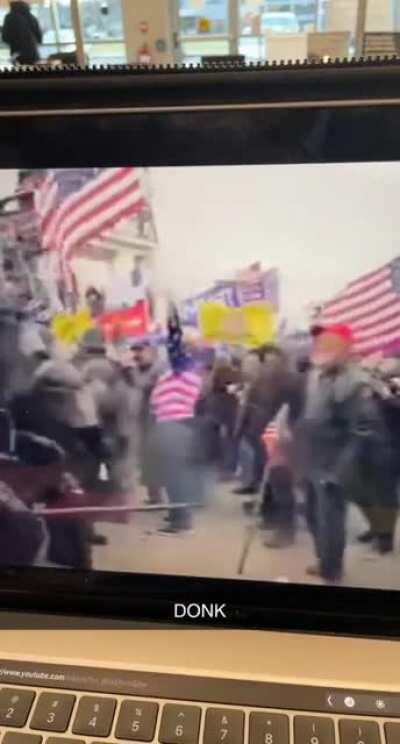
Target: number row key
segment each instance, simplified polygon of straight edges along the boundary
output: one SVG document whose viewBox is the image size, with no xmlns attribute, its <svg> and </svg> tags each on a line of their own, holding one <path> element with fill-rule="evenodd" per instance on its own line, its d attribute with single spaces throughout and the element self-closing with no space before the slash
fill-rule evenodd
<svg viewBox="0 0 400 744">
<path fill-rule="evenodd" d="M 30 724 L 30 728 L 44 731 L 65 732 L 69 724 L 76 696 L 69 694 L 44 693 L 40 693 Z M 35 696 L 35 692 L 30 690 L 3 688 L 0 692 L 0 724 L 10 727 L 21 728 L 26 724 Z"/>
<path fill-rule="evenodd" d="M 75 716 L 72 715 L 76 701 L 76 694 L 64 693 L 42 692 L 38 697 L 28 726 L 39 735 L 16 732 L 6 732 L 1 743 L 3 744 L 40 744 L 42 740 L 39 731 L 66 734 L 72 717 L 72 734 L 91 738 L 91 744 L 97 739 L 109 737 L 112 731 L 117 703 L 115 698 L 104 696 L 84 695 L 80 697 Z M 157 724 L 159 705 L 153 701 L 129 699 L 121 702 L 114 732 L 115 739 L 128 741 L 153 742 Z M 202 711 L 200 706 L 183 703 L 167 703 L 163 706 L 158 737 L 160 744 L 198 744 Z M 205 710 L 203 744 L 244 744 L 245 715 L 243 710 L 235 708 L 209 707 Z M 283 713 L 252 711 L 249 717 L 249 744 L 290 744 L 289 716 Z M 1 688 L 0 693 L 0 725 L 12 728 L 23 728 L 27 722 L 37 694 L 32 690 Z M 293 722 L 294 744 L 336 744 L 334 720 L 325 715 L 299 715 L 294 716 Z M 338 724 L 339 744 L 382 744 L 379 726 L 375 720 L 341 718 Z M 400 723 L 386 723 L 384 727 L 386 744 L 400 744 Z M 81 744 L 78 739 L 55 738 L 47 738 L 46 744 Z"/>
<path fill-rule="evenodd" d="M 295 716 L 294 721 L 294 744 L 335 744 L 335 732 L 333 720 L 325 716 Z M 363 719 L 353 719 L 347 718 L 339 721 L 339 740 L 340 744 L 381 744 L 381 739 L 377 722 Z M 396 738 L 393 743 L 388 741 L 387 744 L 398 744 Z"/>
<path fill-rule="evenodd" d="M 35 697 L 35 692 L 28 690 L 23 690 L 8 688 L 4 688 L 0 690 L 0 724 L 12 727 L 23 727 L 26 722 Z"/>
<path fill-rule="evenodd" d="M 148 701 L 132 701 L 126 700 L 121 703 L 114 736 L 119 739 L 148 742 L 152 741 L 155 731 L 159 704 Z M 97 737 L 106 737 L 110 735 L 116 707 L 116 700 L 111 698 L 87 696 L 82 696 L 79 702 L 72 730 L 74 734 Z"/>
</svg>

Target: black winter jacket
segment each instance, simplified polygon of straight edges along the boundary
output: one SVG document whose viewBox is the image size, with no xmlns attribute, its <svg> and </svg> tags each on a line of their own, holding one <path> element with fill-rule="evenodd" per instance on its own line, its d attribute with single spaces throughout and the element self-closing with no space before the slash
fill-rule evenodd
<svg viewBox="0 0 400 744">
<path fill-rule="evenodd" d="M 18 0 L 11 3 L 10 11 L 5 18 L 2 30 L 2 39 L 10 48 L 11 55 L 15 58 L 18 63 L 28 65 L 34 64 L 40 60 L 39 46 L 42 42 L 42 33 L 38 22 L 36 18 L 31 12 L 29 5 L 22 0 Z"/>
</svg>

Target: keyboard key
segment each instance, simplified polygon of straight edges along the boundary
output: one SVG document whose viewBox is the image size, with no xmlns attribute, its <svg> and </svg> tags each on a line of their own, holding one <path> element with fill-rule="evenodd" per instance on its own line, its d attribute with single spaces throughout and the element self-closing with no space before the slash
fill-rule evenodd
<svg viewBox="0 0 400 744">
<path fill-rule="evenodd" d="M 30 722 L 30 728 L 47 731 L 62 732 L 66 732 L 71 716 L 73 707 L 76 699 L 74 695 L 51 693 L 44 692 L 40 694 Z"/>
<path fill-rule="evenodd" d="M 6 732 L 2 740 L 2 744 L 41 744 L 42 740 L 42 736 L 38 735 L 18 732 Z"/>
<path fill-rule="evenodd" d="M 45 744 L 86 744 L 85 740 L 81 739 L 61 737 L 48 737 L 46 740 Z"/>
<path fill-rule="evenodd" d="M 249 744 L 289 744 L 289 720 L 288 716 L 279 714 L 273 714 L 257 712 L 250 713 L 249 732 Z"/>
<path fill-rule="evenodd" d="M 23 727 L 27 720 L 35 695 L 34 691 L 4 688 L 0 692 L 0 724 L 12 727 Z"/>
<path fill-rule="evenodd" d="M 244 734 L 244 715 L 243 711 L 231 709 L 215 708 L 208 708 L 206 714 L 204 737 L 204 744 L 243 744 Z"/>
<path fill-rule="evenodd" d="M 115 732 L 115 737 L 121 739 L 142 741 L 147 742 L 152 741 L 155 732 L 158 709 L 158 704 L 146 701 L 132 701 L 124 700 L 121 705 Z"/>
<path fill-rule="evenodd" d="M 159 741 L 163 744 L 197 744 L 199 737 L 200 719 L 201 709 L 196 706 L 173 704 L 165 704 L 162 713 L 159 737 Z"/>
<path fill-rule="evenodd" d="M 398 744 L 400 741 L 400 723 L 386 723 L 384 728 L 385 734 L 386 744 Z"/>
<path fill-rule="evenodd" d="M 335 738 L 334 725 L 332 719 L 325 717 L 295 716 L 294 721 L 294 744 L 335 744 Z"/>
<path fill-rule="evenodd" d="M 340 744 L 380 744 L 380 740 L 379 727 L 377 723 L 373 721 L 342 719 L 339 723 Z"/>
<path fill-rule="evenodd" d="M 73 733 L 78 735 L 106 737 L 110 734 L 116 705 L 115 699 L 102 697 L 87 696 L 83 696 L 79 701 L 78 707 L 72 729 Z"/>
</svg>

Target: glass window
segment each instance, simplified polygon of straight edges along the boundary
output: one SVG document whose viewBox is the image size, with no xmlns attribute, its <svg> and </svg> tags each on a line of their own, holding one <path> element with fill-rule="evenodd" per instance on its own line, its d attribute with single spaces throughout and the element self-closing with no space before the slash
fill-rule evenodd
<svg viewBox="0 0 400 744">
<path fill-rule="evenodd" d="M 309 30 L 315 23 L 318 6 L 317 0 L 270 0 L 258 3 L 253 0 L 239 0 L 240 30 L 241 34 L 257 36 L 269 31 L 276 33 L 297 33 L 304 30 Z"/>
<path fill-rule="evenodd" d="M 230 54 L 229 30 L 230 26 L 229 11 L 229 0 L 178 0 L 179 20 L 179 30 L 181 42 L 180 46 L 183 64 L 199 64 L 203 56 L 216 56 Z"/>
<path fill-rule="evenodd" d="M 85 44 L 85 51 L 91 65 L 112 64 L 122 64 L 126 62 L 126 50 L 124 40 L 124 33 L 121 0 L 81 0 L 80 4 L 82 25 Z"/>
<path fill-rule="evenodd" d="M 103 41 L 117 39 L 121 41 L 124 36 L 123 21 L 122 17 L 121 0 L 81 0 L 80 6 L 84 38 L 87 41 Z"/>
<path fill-rule="evenodd" d="M 229 5 L 228 0 L 179 0 L 179 30 L 181 36 L 202 35 L 208 34 L 213 35 L 227 34 L 229 25 L 228 17 L 229 13 Z"/>
<path fill-rule="evenodd" d="M 181 44 L 184 64 L 188 65 L 193 64 L 200 64 L 202 56 L 216 56 L 229 54 L 229 43 L 228 39 L 200 39 L 202 40 L 184 41 Z"/>
<path fill-rule="evenodd" d="M 42 58 L 46 59 L 51 55 L 61 52 L 72 52 L 76 49 L 75 34 L 73 29 L 71 13 L 69 0 L 43 0 L 39 3 L 31 3 L 32 12 L 36 15 L 40 24 L 43 35 L 43 40 L 41 54 Z"/>
<path fill-rule="evenodd" d="M 243 0 L 239 0 L 239 23 L 240 33 L 243 35 L 259 36 L 261 32 L 261 19 L 265 3 L 248 2 Z"/>
<path fill-rule="evenodd" d="M 248 63 L 266 60 L 266 45 L 265 40 L 266 34 L 298 34 L 314 30 L 318 5 L 317 0 L 266 0 L 262 3 L 255 0 L 238 0 L 239 10 L 239 28 L 240 32 L 239 45 L 239 53 L 244 54 Z"/>
<path fill-rule="evenodd" d="M 0 68 L 4 68 L 10 66 L 10 59 L 9 50 L 7 46 L 2 42 L 0 33 Z M 6 8 L 0 8 L 0 29 L 3 25 L 4 19 L 7 12 L 8 12 Z"/>
<path fill-rule="evenodd" d="M 73 31 L 73 23 L 71 11 L 71 5 L 70 0 L 53 0 L 55 7 L 55 17 L 58 24 L 59 29 L 60 33 L 60 43 L 64 43 L 63 35 L 66 38 L 66 32 Z M 67 40 L 71 42 L 71 37 Z"/>
<path fill-rule="evenodd" d="M 37 18 L 41 27 L 43 35 L 49 32 L 53 27 L 52 17 L 50 5 L 50 0 L 45 0 L 42 2 L 35 2 L 31 3 L 31 9 L 34 14 Z"/>
<path fill-rule="evenodd" d="M 252 35 L 245 35 L 240 37 L 239 42 L 239 54 L 244 55 L 247 63 L 256 63 L 265 60 L 264 41 L 263 37 Z"/>
<path fill-rule="evenodd" d="M 95 42 L 91 44 L 85 44 L 85 49 L 90 65 L 112 65 L 125 64 L 127 60 L 126 55 L 126 48 L 124 42 L 115 40 L 116 41 L 100 42 Z"/>
</svg>

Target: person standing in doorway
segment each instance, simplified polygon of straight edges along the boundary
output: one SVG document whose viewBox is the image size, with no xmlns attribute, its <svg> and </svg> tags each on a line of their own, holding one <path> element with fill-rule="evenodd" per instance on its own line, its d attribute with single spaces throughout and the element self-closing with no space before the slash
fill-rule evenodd
<svg viewBox="0 0 400 744">
<path fill-rule="evenodd" d="M 11 0 L 9 13 L 5 17 L 4 24 L 2 30 L 2 40 L 10 49 L 11 56 L 15 63 L 22 65 L 35 65 L 40 59 L 39 47 L 42 42 L 42 31 L 38 21 L 31 11 L 29 3 L 23 0 Z"/>
</svg>

